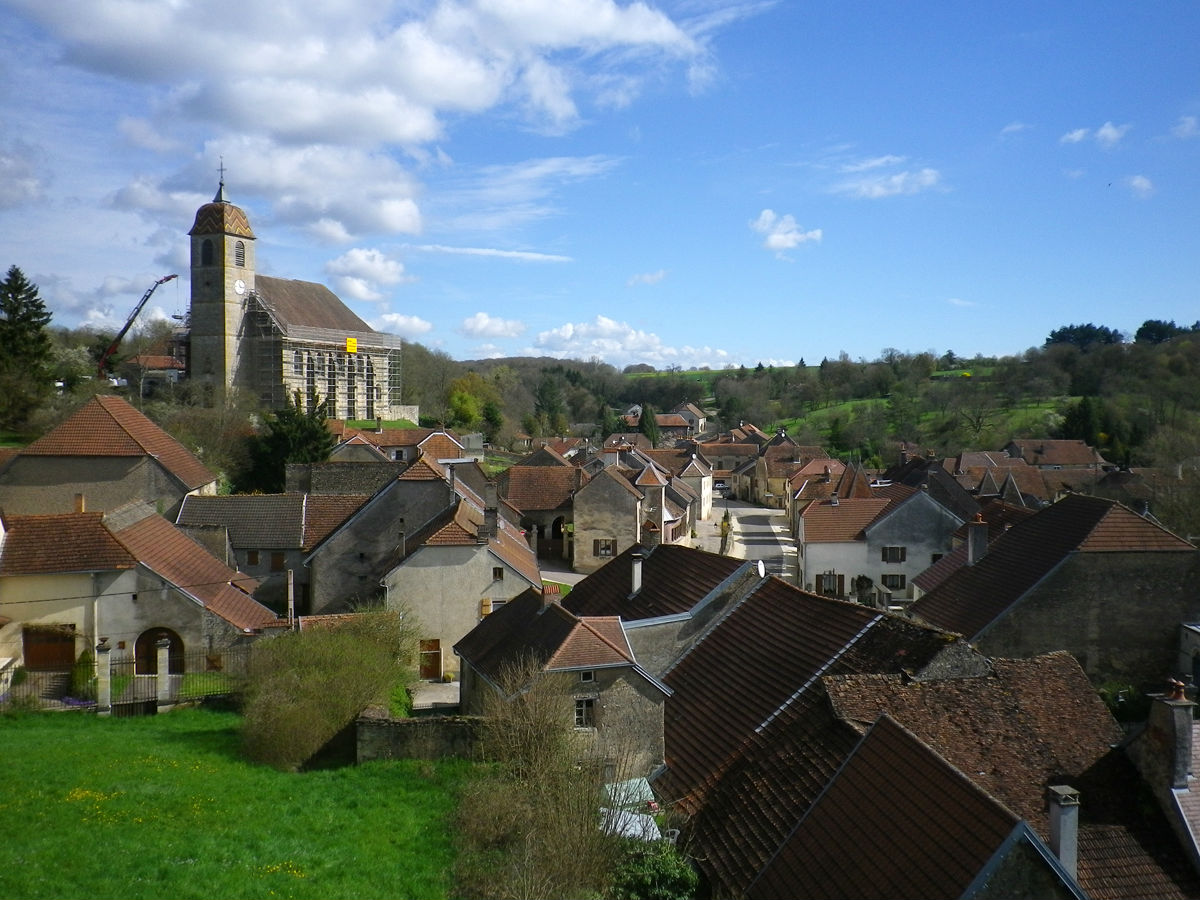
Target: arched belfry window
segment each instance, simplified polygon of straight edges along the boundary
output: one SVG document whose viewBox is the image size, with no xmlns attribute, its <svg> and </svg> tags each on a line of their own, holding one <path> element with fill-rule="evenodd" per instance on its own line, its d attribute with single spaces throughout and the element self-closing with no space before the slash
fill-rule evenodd
<svg viewBox="0 0 1200 900">
<path fill-rule="evenodd" d="M 200 262 L 201 266 L 209 266 L 213 264 L 213 259 L 214 251 L 212 240 L 206 239 L 201 243 Z"/>
<path fill-rule="evenodd" d="M 234 257 L 235 265 L 239 267 L 245 267 L 245 246 L 244 242 L 239 240 L 234 244 Z"/>
</svg>

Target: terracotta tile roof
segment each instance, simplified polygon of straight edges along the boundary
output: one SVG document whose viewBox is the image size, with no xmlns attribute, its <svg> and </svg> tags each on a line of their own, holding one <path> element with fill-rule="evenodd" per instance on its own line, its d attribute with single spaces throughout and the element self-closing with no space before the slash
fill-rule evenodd
<svg viewBox="0 0 1200 900">
<path fill-rule="evenodd" d="M 622 628 L 619 617 L 595 617 L 591 618 L 578 618 L 574 627 L 563 642 L 554 651 L 546 662 L 545 667 L 547 671 L 585 667 L 596 667 L 635 663 L 634 655 Z"/>
<path fill-rule="evenodd" d="M 274 316 L 286 333 L 289 326 L 300 326 L 363 333 L 373 333 L 373 329 L 326 287 L 316 283 L 257 275 L 255 279 L 255 289 L 261 302 Z"/>
<path fill-rule="evenodd" d="M 152 515 L 116 533 L 117 539 L 145 566 L 163 579 L 200 602 L 203 606 L 240 629 L 253 630 L 278 624 L 277 616 L 249 595 L 258 586 L 256 581 L 231 569 L 214 557 L 161 516 Z"/>
<path fill-rule="evenodd" d="M 175 370 L 182 371 L 186 369 L 184 362 L 172 356 L 164 354 L 150 354 L 138 354 L 125 361 L 127 363 L 140 368 L 160 370 Z"/>
<path fill-rule="evenodd" d="M 336 494 L 309 494 L 306 501 L 304 533 L 302 549 L 311 550 L 362 507 L 370 499 L 370 495 Z"/>
<path fill-rule="evenodd" d="M 1197 552 L 1194 547 L 1154 523 L 1107 499 L 1070 495 L 1010 528 L 988 546 L 988 553 L 973 566 L 960 568 L 912 606 L 912 614 L 971 639 L 1074 552 Z"/>
<path fill-rule="evenodd" d="M 1018 825 L 1018 817 L 968 779 L 888 715 L 882 715 L 847 759 L 845 764 L 746 893 L 748 898 L 932 898 L 960 898 Z"/>
<path fill-rule="evenodd" d="M 804 524 L 804 539 L 805 543 L 845 542 L 857 540 L 862 537 L 864 528 L 876 519 L 890 506 L 892 501 L 884 498 L 864 499 L 843 499 L 839 498 L 836 504 L 831 500 L 817 500 L 809 504 L 801 514 Z"/>
<path fill-rule="evenodd" d="M 422 481 L 447 480 L 445 469 L 430 458 L 423 456 L 412 463 L 397 479 L 403 481 L 411 481 L 415 480 Z"/>
<path fill-rule="evenodd" d="M 562 466 L 512 466 L 500 477 L 500 487 L 505 499 L 521 511 L 554 510 L 570 507 L 575 492 L 589 480 L 585 472 L 569 464 Z"/>
<path fill-rule="evenodd" d="M 517 528 L 501 517 L 498 521 L 497 535 L 489 543 L 490 548 L 497 558 L 504 562 L 532 584 L 536 586 L 541 584 L 541 573 L 536 554 Z"/>
<path fill-rule="evenodd" d="M 621 616 L 626 622 L 687 612 L 744 566 L 744 561 L 677 545 L 661 544 L 649 549 L 635 544 L 577 584 L 563 600 L 563 605 L 575 614 L 583 616 Z M 641 590 L 632 598 L 632 557 L 635 552 L 644 553 Z"/>
<path fill-rule="evenodd" d="M 22 450 L 22 456 L 150 456 L 190 491 L 215 481 L 216 477 L 186 448 L 121 398 L 109 395 L 95 395 L 64 422 Z"/>
<path fill-rule="evenodd" d="M 1053 498 L 1054 492 L 1046 484 L 1043 471 L 1033 466 L 1024 467 L 1007 467 L 1003 470 L 1004 474 L 1004 480 L 1001 485 L 1001 491 L 1007 493 L 1010 486 L 1015 488 L 1021 495 L 1035 498 L 1041 501 L 1047 501 Z"/>
<path fill-rule="evenodd" d="M 4 516 L 2 520 L 4 535 L 0 548 L 0 576 L 11 576 L 106 571 L 133 568 L 137 561 L 103 524 L 103 513 L 84 513 Z"/>
<path fill-rule="evenodd" d="M 603 442 L 603 447 L 611 447 L 626 444 L 642 449 L 651 449 L 652 445 L 647 437 L 639 432 L 619 432 L 608 435 Z"/>
</svg>

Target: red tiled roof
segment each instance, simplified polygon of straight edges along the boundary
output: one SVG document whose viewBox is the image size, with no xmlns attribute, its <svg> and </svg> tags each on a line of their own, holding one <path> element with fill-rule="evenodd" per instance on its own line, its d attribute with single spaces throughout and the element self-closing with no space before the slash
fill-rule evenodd
<svg viewBox="0 0 1200 900">
<path fill-rule="evenodd" d="M 831 500 L 818 500 L 809 504 L 801 514 L 804 524 L 804 539 L 805 543 L 826 542 L 846 542 L 860 539 L 863 529 L 881 515 L 892 502 L 886 498 L 866 499 L 852 498 L 845 500 L 839 499 L 836 504 Z"/>
<path fill-rule="evenodd" d="M 215 481 L 215 477 L 190 451 L 121 398 L 109 395 L 95 395 L 65 421 L 41 438 L 22 450 L 22 456 L 76 456 L 80 457 L 113 456 L 151 456 L 190 491 Z"/>
<path fill-rule="evenodd" d="M 0 548 L 0 575 L 9 576 L 107 571 L 133 568 L 137 561 L 103 524 L 103 515 L 99 512 L 47 515 L 16 515 L 3 517 L 3 527 L 6 533 Z"/>
<path fill-rule="evenodd" d="M 429 458 L 422 456 L 412 463 L 397 479 L 403 481 L 412 481 L 417 480 L 422 481 L 447 480 L 444 468 Z"/>
<path fill-rule="evenodd" d="M 1030 466 L 1091 466 L 1107 464 L 1097 451 L 1081 440 L 1062 439 L 1058 440 L 1036 439 L 1019 439 L 1011 441 L 1006 450 L 1011 448 L 1010 453 L 1025 460 Z"/>
<path fill-rule="evenodd" d="M 575 491 L 588 481 L 588 476 L 581 470 L 567 464 L 566 466 L 514 466 L 508 469 L 501 478 L 505 499 L 521 511 L 554 510 L 569 506 Z"/>
<path fill-rule="evenodd" d="M 276 615 L 249 595 L 258 586 L 256 581 L 229 568 L 161 516 L 152 515 L 116 533 L 116 537 L 141 563 L 163 579 L 196 599 L 211 611 L 240 629 L 251 630 L 276 624 L 278 619 Z"/>
</svg>

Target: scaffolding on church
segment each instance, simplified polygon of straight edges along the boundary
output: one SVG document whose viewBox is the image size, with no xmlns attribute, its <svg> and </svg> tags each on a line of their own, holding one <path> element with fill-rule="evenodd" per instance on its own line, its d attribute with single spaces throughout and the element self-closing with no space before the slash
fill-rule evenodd
<svg viewBox="0 0 1200 900">
<path fill-rule="evenodd" d="M 402 419 L 402 358 L 403 340 L 397 336 L 376 332 L 347 331 L 296 325 L 282 325 L 261 295 L 254 293 L 248 297 L 244 325 L 251 339 L 254 389 L 263 404 L 275 409 L 292 402 L 294 393 L 299 392 L 303 402 L 311 410 L 320 399 L 326 403 L 326 411 L 330 418 Z"/>
</svg>

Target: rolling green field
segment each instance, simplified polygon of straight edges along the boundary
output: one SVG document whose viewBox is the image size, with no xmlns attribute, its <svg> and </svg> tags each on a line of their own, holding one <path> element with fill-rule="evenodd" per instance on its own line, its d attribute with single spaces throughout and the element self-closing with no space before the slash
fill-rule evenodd
<svg viewBox="0 0 1200 900">
<path fill-rule="evenodd" d="M 6 784 L 0 795 L 0 834 L 4 834 L 5 864 L 0 867 L 0 898 L 82 898 L 439 898 L 448 896 L 454 855 L 450 821 L 460 787 L 472 776 L 470 763 L 372 762 L 361 766 L 287 774 L 240 759 L 237 714 L 194 709 L 137 719 L 114 719 L 70 712 L 0 718 L 0 744 L 4 749 Z"/>
</svg>

